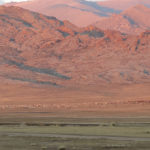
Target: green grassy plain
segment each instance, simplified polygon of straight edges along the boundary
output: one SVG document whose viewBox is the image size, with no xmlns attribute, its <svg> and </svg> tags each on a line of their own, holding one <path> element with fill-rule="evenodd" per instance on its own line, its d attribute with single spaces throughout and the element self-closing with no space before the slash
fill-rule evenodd
<svg viewBox="0 0 150 150">
<path fill-rule="evenodd" d="M 74 139 L 68 138 L 56 138 L 36 137 L 22 137 L 4 136 L 0 136 L 1 140 L 0 141 L 0 150 L 58 150 L 61 148 L 59 147 L 64 147 L 68 150 L 117 150 L 149 150 L 150 144 L 150 143 L 145 141 L 141 142 L 129 141 L 122 141 L 103 139 L 78 139 L 72 138 Z"/>
<path fill-rule="evenodd" d="M 144 126 L 144 125 L 140 127 L 121 126 L 116 126 L 104 124 L 101 126 L 71 126 L 71 125 L 63 127 L 61 126 L 25 126 L 25 125 L 18 127 L 20 126 L 0 126 L 0 132 L 3 133 L 30 133 L 49 134 L 53 134 L 76 135 L 97 136 L 101 135 L 114 136 L 118 136 L 137 137 L 149 137 L 150 139 L 150 126 Z M 113 124 L 115 125 L 114 122 Z"/>
<path fill-rule="evenodd" d="M 0 118 L 0 150 L 60 150 L 64 148 L 67 150 L 127 150 L 150 150 L 150 122 L 149 118 L 83 118 L 85 119 L 79 118 L 49 118 L 47 117 L 42 119 L 38 118 L 4 118 Z"/>
</svg>

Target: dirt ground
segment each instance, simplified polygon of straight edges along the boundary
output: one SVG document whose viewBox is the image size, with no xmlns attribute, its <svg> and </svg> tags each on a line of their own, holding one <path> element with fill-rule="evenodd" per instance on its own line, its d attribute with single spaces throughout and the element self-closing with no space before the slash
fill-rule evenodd
<svg viewBox="0 0 150 150">
<path fill-rule="evenodd" d="M 95 117 L 111 116 L 122 117 L 146 117 L 150 115 L 150 84 L 120 85 L 107 85 L 99 87 L 91 87 L 93 86 L 85 87 L 76 87 L 67 89 L 63 88 L 57 88 L 32 86 L 27 84 L 25 85 L 17 84 L 5 84 L 0 87 L 0 109 L 1 115 L 4 114 L 16 115 L 17 113 L 21 114 L 22 113 L 27 115 L 30 113 L 35 114 L 41 113 L 44 115 L 57 116 L 80 117 L 84 116 Z"/>
</svg>

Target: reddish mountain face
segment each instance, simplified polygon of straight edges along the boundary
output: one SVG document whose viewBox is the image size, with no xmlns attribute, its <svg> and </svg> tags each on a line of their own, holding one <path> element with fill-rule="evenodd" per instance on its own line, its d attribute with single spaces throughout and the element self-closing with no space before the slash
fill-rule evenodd
<svg viewBox="0 0 150 150">
<path fill-rule="evenodd" d="M 83 0 L 41 0 L 32 0 L 27 2 L 16 3 L 8 4 L 11 5 L 18 6 L 24 8 L 50 16 L 54 16 L 61 20 L 68 20 L 74 24 L 78 26 L 83 27 L 89 25 L 106 17 L 111 15 L 112 13 L 116 13 L 120 12 L 114 9 L 98 5 L 96 2 L 90 2 Z"/>
<path fill-rule="evenodd" d="M 109 29 L 119 31 L 123 33 L 134 34 L 138 34 L 147 30 L 150 28 L 150 22 L 148 18 L 150 17 L 150 8 L 148 8 L 143 5 L 137 5 L 137 6 L 130 8 L 123 12 L 117 15 L 112 15 L 111 17 L 104 19 L 103 20 L 96 23 L 96 27 L 98 27 L 102 29 Z"/>
<path fill-rule="evenodd" d="M 98 2 L 99 5 L 115 9 L 125 10 L 129 8 L 130 7 L 134 7 L 136 5 L 144 5 L 148 7 L 150 7 L 150 1 L 148 0 L 108 0 L 104 1 Z"/>
<path fill-rule="evenodd" d="M 6 5 L 10 5 L 17 6 L 24 8 L 37 12 L 50 16 L 54 16 L 61 20 L 67 20 L 71 22 L 77 26 L 84 27 L 93 24 L 95 24 L 98 28 L 106 30 L 107 29 L 119 31 L 123 33 L 132 34 L 138 34 L 147 30 L 149 30 L 150 26 L 149 20 L 150 14 L 150 2 L 147 0 L 110 0 L 98 2 L 92 2 L 84 0 L 56 0 L 58 1 L 50 0 L 32 0 L 30 1 L 18 3 L 11 3 Z"/>
<path fill-rule="evenodd" d="M 90 85 L 94 86 L 98 86 L 109 83 L 113 84 L 134 83 L 140 83 L 149 82 L 150 78 L 150 71 L 149 67 L 150 61 L 150 50 L 149 46 L 150 42 L 150 34 L 148 31 L 143 33 L 138 36 L 130 36 L 114 31 L 103 31 L 93 26 L 91 26 L 84 28 L 79 28 L 68 22 L 65 22 L 58 20 L 54 17 L 50 17 L 15 7 L 4 7 L 0 7 L 0 24 L 1 28 L 0 33 L 0 68 L 1 72 L 0 73 L 1 81 L 5 82 L 38 85 L 61 87 L 77 87 Z"/>
<path fill-rule="evenodd" d="M 144 116 L 145 115 L 149 116 L 150 78 L 150 46 L 150 32 L 148 31 L 144 32 L 137 36 L 135 35 L 128 35 L 115 31 L 103 31 L 93 26 L 89 26 L 85 28 L 79 28 L 66 21 L 61 21 L 53 17 L 46 16 L 16 7 L 2 7 L 0 9 L 0 83 L 0 112 L 14 112 L 16 117 L 16 112 L 27 112 L 30 116 L 29 112 L 48 112 L 53 115 L 66 116 L 75 114 L 75 116 L 87 115 L 89 118 L 89 112 L 93 112 L 93 116 L 99 115 L 103 116 L 107 114 L 109 117 L 113 115 L 118 116 L 125 114 L 126 116 L 133 115 L 137 116 L 137 114 Z"/>
</svg>

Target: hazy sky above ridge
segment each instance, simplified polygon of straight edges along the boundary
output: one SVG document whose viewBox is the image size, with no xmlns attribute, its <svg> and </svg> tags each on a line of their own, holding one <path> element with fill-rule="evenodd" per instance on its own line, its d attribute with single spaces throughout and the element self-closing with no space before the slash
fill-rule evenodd
<svg viewBox="0 0 150 150">
<path fill-rule="evenodd" d="M 17 2 L 26 1 L 28 0 L 0 0 L 0 4 L 12 2 Z"/>
<path fill-rule="evenodd" d="M 16 2 L 27 1 L 29 0 L 0 0 L 0 4 L 1 4 L 12 2 Z M 104 0 L 86 0 L 89 1 L 106 1 Z"/>
</svg>

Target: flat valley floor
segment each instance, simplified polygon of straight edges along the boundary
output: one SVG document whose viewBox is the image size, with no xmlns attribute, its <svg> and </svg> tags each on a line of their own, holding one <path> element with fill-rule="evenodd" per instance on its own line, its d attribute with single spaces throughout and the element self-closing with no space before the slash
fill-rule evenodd
<svg viewBox="0 0 150 150">
<path fill-rule="evenodd" d="M 150 118 L 67 118 L 43 117 L 32 116 L 28 117 L 22 116 L 21 118 L 17 117 L 15 118 L 5 117 L 1 117 L 0 122 L 0 150 L 111 150 L 117 150 L 115 149 L 122 150 L 149 150 L 150 146 Z"/>
<path fill-rule="evenodd" d="M 30 114 L 43 113 L 45 117 L 45 115 L 59 117 L 108 117 L 150 117 L 150 84 L 143 84 L 113 85 L 109 84 L 104 86 L 92 87 L 93 86 L 79 87 L 57 88 L 48 87 L 44 86 L 36 86 L 25 84 L 1 84 L 0 89 L 0 110 L 1 114 L 10 114 L 15 116 L 22 113 L 27 115 Z"/>
<path fill-rule="evenodd" d="M 117 150 L 150 150 L 150 91 L 150 84 L 146 84 L 142 85 L 138 84 L 132 85 L 112 85 L 99 87 L 73 88 L 65 89 L 63 88 L 57 89 L 46 87 L 41 87 L 25 85 L 9 85 L 5 84 L 0 87 L 1 94 L 0 95 L 0 150 Z"/>
</svg>

